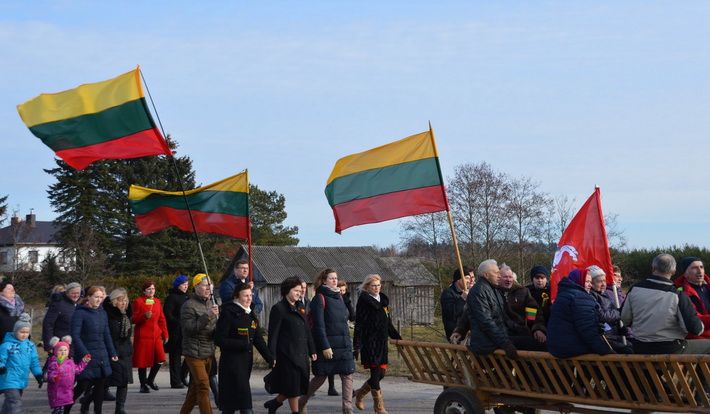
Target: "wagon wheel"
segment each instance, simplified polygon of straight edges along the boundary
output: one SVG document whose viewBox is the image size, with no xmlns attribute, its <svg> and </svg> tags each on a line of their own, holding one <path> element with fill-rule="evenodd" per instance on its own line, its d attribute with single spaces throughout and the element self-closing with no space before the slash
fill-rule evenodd
<svg viewBox="0 0 710 414">
<path fill-rule="evenodd" d="M 434 414 L 485 414 L 485 410 L 480 402 L 473 394 L 470 390 L 459 388 L 446 388 L 439 396 L 436 401 L 434 408 Z"/>
</svg>

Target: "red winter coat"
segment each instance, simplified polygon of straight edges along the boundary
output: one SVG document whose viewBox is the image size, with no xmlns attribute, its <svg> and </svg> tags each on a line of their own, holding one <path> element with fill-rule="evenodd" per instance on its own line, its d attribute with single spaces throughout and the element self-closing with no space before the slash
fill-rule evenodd
<svg viewBox="0 0 710 414">
<path fill-rule="evenodd" d="M 688 334 L 687 339 L 710 339 L 710 310 L 706 309 L 701 298 L 693 286 L 688 282 L 684 276 L 681 276 L 675 280 L 675 285 L 678 289 L 679 292 L 682 292 L 690 298 L 698 317 L 702 322 L 705 328 L 704 332 L 699 337 L 692 334 Z M 708 275 L 704 275 L 705 283 L 710 285 L 710 278 Z"/>
<path fill-rule="evenodd" d="M 133 363 L 133 367 L 138 368 L 148 368 L 158 363 L 165 362 L 166 359 L 163 344 L 168 338 L 168 333 L 166 321 L 162 308 L 162 305 L 158 298 L 153 298 L 154 304 L 146 304 L 147 297 L 141 296 L 133 300 L 132 309 L 132 321 L 135 325 L 134 340 Z M 149 311 L 153 312 L 149 320 L 144 314 Z"/>
</svg>

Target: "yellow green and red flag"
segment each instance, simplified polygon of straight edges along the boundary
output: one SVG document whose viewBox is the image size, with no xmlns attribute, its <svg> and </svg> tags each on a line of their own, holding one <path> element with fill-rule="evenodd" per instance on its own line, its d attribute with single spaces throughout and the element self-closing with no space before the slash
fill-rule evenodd
<svg viewBox="0 0 710 414">
<path fill-rule="evenodd" d="M 140 69 L 136 69 L 112 79 L 95 83 L 85 84 L 73 89 L 51 94 L 42 94 L 17 106 L 20 116 L 30 131 L 69 165 L 78 170 L 84 169 L 93 162 L 104 159 L 124 159 L 163 154 L 172 155 L 171 151 L 154 122 L 147 108 L 140 76 Z"/>
<path fill-rule="evenodd" d="M 346 156 L 337 161 L 328 179 L 325 194 L 334 213 L 337 233 L 353 226 L 384 221 L 402 217 L 448 210 L 448 202 L 445 194 L 433 132 L 429 130 L 382 146 L 359 153 Z"/>
<path fill-rule="evenodd" d="M 241 173 L 214 183 L 185 192 L 185 198 L 182 192 L 169 192 L 139 186 L 131 185 L 129 192 L 129 203 L 134 214 L 137 226 L 141 233 L 147 235 L 171 227 L 176 227 L 183 231 L 192 232 L 193 230 L 185 199 L 187 198 L 194 223 L 197 232 L 219 234 L 241 239 L 247 239 L 249 234 L 248 179 L 247 171 Z"/>
<path fill-rule="evenodd" d="M 538 310 L 537 308 L 527 307 L 525 307 L 526 319 L 528 321 L 535 321 L 536 319 L 537 314 Z"/>
</svg>

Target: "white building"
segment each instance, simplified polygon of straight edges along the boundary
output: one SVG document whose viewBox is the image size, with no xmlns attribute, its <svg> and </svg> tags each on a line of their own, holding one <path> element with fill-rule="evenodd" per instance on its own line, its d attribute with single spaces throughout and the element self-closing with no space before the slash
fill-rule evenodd
<svg viewBox="0 0 710 414">
<path fill-rule="evenodd" d="M 40 271 L 42 263 L 49 255 L 56 256 L 60 268 L 64 268 L 64 261 L 62 257 L 60 248 L 54 237 L 58 229 L 52 221 L 36 221 L 35 214 L 28 214 L 23 222 L 18 216 L 13 216 L 9 226 L 0 229 L 0 272 L 25 271 Z"/>
</svg>

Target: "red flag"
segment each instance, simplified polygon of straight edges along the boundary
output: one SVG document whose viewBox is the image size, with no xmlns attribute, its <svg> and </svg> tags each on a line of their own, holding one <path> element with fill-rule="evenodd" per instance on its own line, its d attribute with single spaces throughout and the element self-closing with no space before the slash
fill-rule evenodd
<svg viewBox="0 0 710 414">
<path fill-rule="evenodd" d="M 551 296 L 553 300 L 556 296 L 558 282 L 566 276 L 575 268 L 585 268 L 592 265 L 596 265 L 606 272 L 607 284 L 613 284 L 613 271 L 601 203 L 600 189 L 597 187 L 594 192 L 580 209 L 563 233 L 558 244 L 558 248 L 554 256 L 551 275 Z"/>
</svg>

